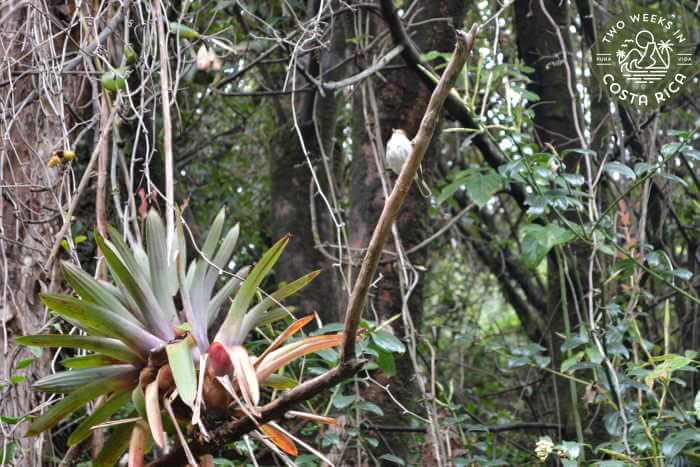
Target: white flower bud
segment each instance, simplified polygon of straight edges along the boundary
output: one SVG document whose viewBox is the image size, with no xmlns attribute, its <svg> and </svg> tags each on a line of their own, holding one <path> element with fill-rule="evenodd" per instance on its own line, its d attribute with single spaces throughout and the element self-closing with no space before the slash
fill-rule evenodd
<svg viewBox="0 0 700 467">
<path fill-rule="evenodd" d="M 554 444 L 549 436 L 545 436 L 538 439 L 536 444 L 535 451 L 536 455 L 540 461 L 544 462 L 553 450 Z"/>
</svg>

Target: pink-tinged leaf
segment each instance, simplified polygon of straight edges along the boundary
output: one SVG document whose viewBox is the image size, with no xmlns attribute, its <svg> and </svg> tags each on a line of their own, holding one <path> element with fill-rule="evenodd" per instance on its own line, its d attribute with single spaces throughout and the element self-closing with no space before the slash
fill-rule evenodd
<svg viewBox="0 0 700 467">
<path fill-rule="evenodd" d="M 154 441 L 161 449 L 165 447 L 166 441 L 166 437 L 162 422 L 158 386 L 158 381 L 153 381 L 146 387 L 145 396 L 146 413 L 149 426 Z"/>
<path fill-rule="evenodd" d="M 298 450 L 294 442 L 286 435 L 279 430 L 267 424 L 260 427 L 263 432 L 268 438 L 271 441 L 280 449 L 285 453 L 294 457 L 298 456 Z"/>
<path fill-rule="evenodd" d="M 233 373 L 233 367 L 227 350 L 220 342 L 215 342 L 210 345 L 207 353 L 208 357 L 208 365 L 213 369 L 216 376 L 218 377 Z"/>
<path fill-rule="evenodd" d="M 148 435 L 146 427 L 141 423 L 137 421 L 132 429 L 129 446 L 128 467 L 144 467 L 144 456 L 145 452 L 147 435 Z"/>
<path fill-rule="evenodd" d="M 314 315 L 309 315 L 295 321 L 289 325 L 287 329 L 280 334 L 265 350 L 258 358 L 257 363 L 263 360 L 265 356 L 280 347 L 287 339 L 300 330 L 314 319 Z"/>
<path fill-rule="evenodd" d="M 229 348 L 229 355 L 234 369 L 235 377 L 244 399 L 251 407 L 256 407 L 259 402 L 260 396 L 258 380 L 255 369 L 246 350 L 243 346 L 237 345 Z"/>
<path fill-rule="evenodd" d="M 262 382 L 279 369 L 293 361 L 301 357 L 311 353 L 341 345 L 343 337 L 343 334 L 333 334 L 306 338 L 300 341 L 288 344 L 270 353 L 259 364 L 257 370 L 258 379 Z"/>
<path fill-rule="evenodd" d="M 143 362 L 142 357 L 132 351 L 123 343 L 119 340 L 105 337 L 68 335 L 58 334 L 49 334 L 45 335 L 23 336 L 17 338 L 16 342 L 20 344 L 41 347 L 60 348 L 58 347 L 77 348 L 88 350 L 111 357 L 123 362 L 133 363 L 138 364 Z"/>
</svg>

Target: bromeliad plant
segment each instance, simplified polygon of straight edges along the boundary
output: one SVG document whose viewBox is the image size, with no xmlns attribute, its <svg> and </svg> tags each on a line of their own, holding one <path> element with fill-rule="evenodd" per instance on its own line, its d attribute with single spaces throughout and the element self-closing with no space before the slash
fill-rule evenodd
<svg viewBox="0 0 700 467">
<path fill-rule="evenodd" d="M 113 283 L 98 281 L 74 264 L 62 263 L 65 277 L 77 296 L 62 294 L 43 294 L 42 299 L 49 310 L 84 331 L 81 335 L 53 334 L 20 337 L 18 341 L 24 345 L 81 349 L 86 354 L 61 360 L 68 370 L 45 377 L 33 385 L 40 391 L 68 394 L 32 422 L 27 435 L 36 435 L 53 427 L 72 413 L 101 396 L 105 399 L 69 436 L 70 447 L 84 440 L 96 425 L 118 425 L 98 460 L 98 464 L 113 464 L 130 445 L 129 465 L 141 465 L 150 438 L 162 449 L 166 444 L 166 431 L 174 431 L 187 451 L 182 427 L 192 423 L 206 436 L 205 414 L 217 412 L 236 417 L 249 416 L 255 419 L 262 398 L 261 385 L 283 390 L 293 387 L 296 382 L 277 371 L 291 362 L 313 352 L 339 346 L 343 334 L 321 335 L 284 343 L 313 319 L 312 315 L 294 321 L 257 356 L 248 354 L 244 342 L 251 330 L 290 317 L 290 312 L 279 303 L 309 284 L 320 272 L 314 271 L 282 287 L 254 304 L 259 286 L 278 260 L 289 240 L 286 236 L 268 250 L 253 268 L 243 268 L 215 291 L 222 269 L 230 262 L 239 234 L 238 224 L 222 238 L 225 215 L 223 209 L 216 218 L 201 250 L 202 258 L 196 259 L 185 270 L 186 246 L 182 225 L 178 225 L 174 240 L 168 247 L 166 231 L 158 214 L 151 210 L 145 221 L 145 249 L 138 243 L 128 245 L 114 228 L 109 229 L 110 241 L 96 233 L 96 241 L 108 267 Z M 288 454 L 296 455 L 296 447 L 279 425 L 258 425 L 257 438 L 266 443 L 272 443 Z M 117 413 L 126 414 L 127 418 L 104 423 Z M 310 419 L 330 423 L 334 420 L 307 414 Z M 224 304 L 232 297 L 226 316 Z M 169 417 L 163 422 L 162 405 Z M 197 463 L 189 453 L 191 465 Z"/>
</svg>

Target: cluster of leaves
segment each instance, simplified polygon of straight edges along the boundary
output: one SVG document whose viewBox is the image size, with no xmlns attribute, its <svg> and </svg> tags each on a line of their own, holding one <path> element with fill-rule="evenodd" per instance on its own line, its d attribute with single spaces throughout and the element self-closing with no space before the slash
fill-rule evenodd
<svg viewBox="0 0 700 467">
<path fill-rule="evenodd" d="M 186 247 L 182 224 L 170 240 L 161 219 L 154 210 L 149 213 L 145 223 L 145 245 L 124 243 L 118 231 L 110 228 L 110 241 L 95 233 L 97 244 L 106 261 L 113 283 L 97 280 L 75 265 L 65 262 L 63 266 L 65 277 L 77 295 L 43 294 L 41 299 L 51 311 L 76 327 L 81 332 L 74 334 L 49 334 L 20 337 L 17 342 L 34 347 L 72 348 L 85 354 L 63 359 L 60 364 L 68 370 L 49 375 L 34 383 L 36 390 L 67 395 L 32 421 L 27 434 L 36 435 L 53 427 L 66 417 L 100 396 L 105 396 L 105 401 L 74 429 L 68 440 L 69 445 L 80 443 L 99 425 L 116 416 L 108 425 L 117 425 L 109 442 L 95 461 L 97 465 L 112 465 L 129 446 L 130 460 L 137 466 L 152 442 L 164 449 L 168 432 L 177 434 L 186 446 L 180 426 L 195 425 L 206 434 L 206 417 L 213 413 L 228 413 L 235 417 L 257 416 L 264 394 L 262 388 L 287 389 L 296 386 L 296 380 L 277 371 L 303 356 L 339 345 L 343 336 L 338 333 L 324 334 L 285 342 L 313 319 L 313 315 L 296 320 L 275 338 L 268 341 L 259 355 L 251 355 L 243 344 L 252 330 L 266 327 L 291 315 L 279 302 L 311 283 L 320 271 L 314 271 L 282 287 L 254 304 L 258 287 L 274 266 L 288 242 L 287 236 L 271 247 L 253 268 L 242 268 L 217 289 L 219 276 L 231 259 L 239 234 L 237 225 L 222 236 L 225 215 L 222 209 L 213 223 L 201 251 L 202 257 L 193 261 L 185 269 Z M 297 455 L 295 445 L 280 426 L 262 425 L 257 435 L 265 442 L 272 442 L 287 454 Z M 332 419 L 308 415 L 314 420 L 333 423 Z M 164 423 L 162 417 L 163 405 L 170 418 Z M 233 296 L 228 312 L 224 305 Z"/>
</svg>

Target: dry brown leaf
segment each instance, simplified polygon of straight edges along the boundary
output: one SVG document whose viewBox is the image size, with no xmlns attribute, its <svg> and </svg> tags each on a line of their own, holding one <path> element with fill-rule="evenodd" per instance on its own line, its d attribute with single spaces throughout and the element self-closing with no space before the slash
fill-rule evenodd
<svg viewBox="0 0 700 467">
<path fill-rule="evenodd" d="M 283 433 L 277 429 L 269 425 L 266 424 L 261 426 L 263 433 L 279 448 L 285 453 L 292 456 L 298 456 L 298 450 L 294 442 L 287 436 Z"/>
</svg>

